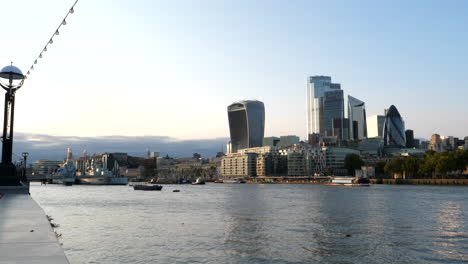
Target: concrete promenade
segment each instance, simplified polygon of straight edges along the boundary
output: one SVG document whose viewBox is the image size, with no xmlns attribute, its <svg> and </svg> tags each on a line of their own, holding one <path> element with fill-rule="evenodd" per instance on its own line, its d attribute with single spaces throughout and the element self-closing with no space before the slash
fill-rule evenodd
<svg viewBox="0 0 468 264">
<path fill-rule="evenodd" d="M 11 189 L 0 187 L 0 264 L 12 263 L 45 264 L 64 264 L 69 263 L 44 212 L 29 194 L 20 193 Z"/>
</svg>

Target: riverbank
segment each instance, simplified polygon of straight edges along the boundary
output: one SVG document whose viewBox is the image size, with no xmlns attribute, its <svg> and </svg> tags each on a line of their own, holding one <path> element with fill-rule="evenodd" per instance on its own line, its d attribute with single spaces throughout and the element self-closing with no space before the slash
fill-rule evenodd
<svg viewBox="0 0 468 264">
<path fill-rule="evenodd" d="M 468 185 L 468 179 L 372 179 L 370 180 L 371 184 L 392 184 L 413 185 L 464 185 Z"/>
<path fill-rule="evenodd" d="M 24 194 L 12 193 L 0 188 L 0 235 L 0 263 L 26 263 L 49 264 L 65 264 L 69 263 L 59 242 L 42 208 L 33 200 L 29 194 Z"/>
<path fill-rule="evenodd" d="M 258 184 L 323 184 L 329 182 L 329 178 L 327 177 L 318 178 L 304 177 L 255 177 L 257 178 L 252 178 L 247 181 L 247 183 Z"/>
</svg>

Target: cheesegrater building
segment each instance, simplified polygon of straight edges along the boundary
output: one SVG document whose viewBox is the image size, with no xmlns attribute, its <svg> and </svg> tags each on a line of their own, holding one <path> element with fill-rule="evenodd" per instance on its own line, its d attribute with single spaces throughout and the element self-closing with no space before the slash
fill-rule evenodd
<svg viewBox="0 0 468 264">
<path fill-rule="evenodd" d="M 256 100 L 245 100 L 236 102 L 228 106 L 228 115 L 230 132 L 231 142 L 231 152 L 234 153 L 241 149 L 256 147 L 261 147 L 263 144 L 265 121 L 265 111 L 263 102 Z"/>
</svg>

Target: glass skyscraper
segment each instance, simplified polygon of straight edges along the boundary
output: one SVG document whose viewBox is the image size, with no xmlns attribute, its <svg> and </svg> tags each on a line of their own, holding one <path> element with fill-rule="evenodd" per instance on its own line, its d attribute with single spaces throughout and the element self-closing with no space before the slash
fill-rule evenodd
<svg viewBox="0 0 468 264">
<path fill-rule="evenodd" d="M 263 143 L 265 122 L 265 111 L 263 102 L 255 100 L 245 100 L 243 101 L 236 102 L 228 106 L 228 115 L 230 132 L 231 142 L 231 149 L 232 153 L 236 153 L 240 149 L 255 147 L 261 147 Z"/>
<path fill-rule="evenodd" d="M 350 124 L 350 139 L 355 140 L 359 140 L 367 138 L 367 127 L 366 118 L 365 103 L 362 101 L 349 95 L 348 96 L 348 117 Z"/>
<path fill-rule="evenodd" d="M 307 118 L 307 131 L 308 135 L 315 134 L 332 135 L 333 127 L 333 119 L 344 118 L 343 92 L 340 85 L 341 84 L 331 83 L 331 77 L 327 76 L 310 76 L 307 81 L 307 108 L 306 112 Z"/>
<path fill-rule="evenodd" d="M 406 142 L 405 127 L 404 122 L 401 116 L 396 107 L 393 104 L 388 110 L 386 114 L 383 131 L 384 142 L 384 146 L 389 147 L 406 147 Z"/>
</svg>

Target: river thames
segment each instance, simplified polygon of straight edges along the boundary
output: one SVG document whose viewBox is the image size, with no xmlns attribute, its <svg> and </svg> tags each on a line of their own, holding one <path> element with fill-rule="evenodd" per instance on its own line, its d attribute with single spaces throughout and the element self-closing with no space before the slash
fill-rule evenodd
<svg viewBox="0 0 468 264">
<path fill-rule="evenodd" d="M 31 186 L 31 195 L 60 227 L 55 230 L 62 235 L 60 239 L 70 263 L 288 263 L 468 263 L 468 187 L 430 186 L 374 185 L 370 187 L 342 187 L 318 185 L 276 185 L 244 184 L 164 185 L 163 191 L 155 192 L 135 191 L 129 186 L 83 186 L 41 185 L 35 182 Z M 179 193 L 171 191 L 179 188 Z"/>
</svg>

